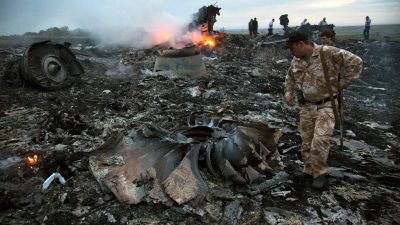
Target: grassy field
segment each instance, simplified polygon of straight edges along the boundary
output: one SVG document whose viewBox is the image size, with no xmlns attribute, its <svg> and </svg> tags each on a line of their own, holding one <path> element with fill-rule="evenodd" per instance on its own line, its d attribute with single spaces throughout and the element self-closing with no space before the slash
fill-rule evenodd
<svg viewBox="0 0 400 225">
<path fill-rule="evenodd" d="M 370 39 L 381 40 L 382 40 L 386 37 L 390 37 L 391 40 L 396 41 L 400 41 L 400 25 L 374 25 L 376 26 L 371 26 L 370 33 Z M 351 39 L 362 40 L 363 38 L 363 33 L 364 27 L 362 26 L 347 26 L 345 27 L 335 27 L 335 31 L 339 40 L 347 39 Z"/>
<path fill-rule="evenodd" d="M 18 36 L 0 36 L 0 47 L 5 46 L 25 46 L 35 42 L 46 40 L 50 39 L 57 42 L 61 42 L 68 41 L 74 43 L 90 42 L 90 38 L 86 37 L 76 37 L 72 36 L 68 37 L 55 37 L 47 38 L 35 36 Z M 384 37 L 389 37 L 393 41 L 400 41 L 400 24 L 398 25 L 375 25 L 371 26 L 370 33 L 370 40 L 381 40 L 388 39 Z M 363 34 L 364 26 L 335 26 L 336 38 L 339 40 L 363 40 Z M 243 29 L 227 29 L 223 32 L 234 34 L 247 34 L 247 30 Z M 283 34 L 282 28 L 275 28 L 273 33 Z M 266 34 L 267 32 L 265 29 L 261 29 L 258 31 L 262 34 Z"/>
<path fill-rule="evenodd" d="M 370 39 L 381 40 L 386 36 L 390 37 L 391 40 L 396 41 L 400 41 L 400 24 L 396 25 L 372 25 L 370 31 Z M 344 39 L 363 40 L 363 34 L 364 26 L 336 26 L 335 29 L 337 39 L 342 40 Z M 245 29 L 226 29 L 225 32 L 230 33 L 242 34 L 246 34 L 249 32 Z M 273 33 L 283 34 L 282 28 L 275 28 Z M 261 29 L 258 31 L 262 34 L 267 33 L 266 29 Z"/>
</svg>

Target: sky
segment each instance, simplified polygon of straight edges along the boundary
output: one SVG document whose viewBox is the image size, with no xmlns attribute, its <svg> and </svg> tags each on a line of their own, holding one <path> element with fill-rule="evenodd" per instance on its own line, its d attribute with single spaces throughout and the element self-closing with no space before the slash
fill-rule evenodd
<svg viewBox="0 0 400 225">
<path fill-rule="evenodd" d="M 284 0 L 220 0 L 216 1 L 192 0 L 80 0 L 0 0 L 0 35 L 22 34 L 26 32 L 36 32 L 52 27 L 68 26 L 70 29 L 81 28 L 96 32 L 110 39 L 121 39 L 127 36 L 140 36 L 136 30 L 140 29 L 145 30 L 164 29 L 176 32 L 191 21 L 191 15 L 204 5 L 216 4 L 222 8 L 214 26 L 217 29 L 246 29 L 249 19 L 256 17 L 259 22 L 259 28 L 265 28 L 272 18 L 276 18 L 275 27 L 282 27 L 279 23 L 279 16 L 283 14 L 289 14 L 289 26 L 298 26 L 305 17 L 312 24 L 317 24 L 325 16 L 328 22 L 340 26 L 364 25 L 366 15 L 372 19 L 372 25 L 383 24 L 400 24 L 400 0 Z"/>
</svg>

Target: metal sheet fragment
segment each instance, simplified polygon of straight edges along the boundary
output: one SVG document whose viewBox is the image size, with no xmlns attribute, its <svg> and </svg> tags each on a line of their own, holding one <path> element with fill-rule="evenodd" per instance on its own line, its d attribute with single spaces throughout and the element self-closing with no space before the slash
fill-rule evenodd
<svg viewBox="0 0 400 225">
<path fill-rule="evenodd" d="M 173 172 L 163 183 L 166 193 L 179 204 L 185 203 L 195 198 L 203 198 L 207 192 L 208 188 L 206 184 L 200 174 L 198 167 L 198 158 L 200 147 L 200 145 L 195 145 L 186 155 L 180 164 Z"/>
</svg>

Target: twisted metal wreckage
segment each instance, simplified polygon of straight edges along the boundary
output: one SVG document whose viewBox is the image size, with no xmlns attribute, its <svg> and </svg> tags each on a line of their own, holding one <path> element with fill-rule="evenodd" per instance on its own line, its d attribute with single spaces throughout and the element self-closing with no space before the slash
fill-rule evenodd
<svg viewBox="0 0 400 225">
<path fill-rule="evenodd" d="M 66 42 L 61 44 L 47 40 L 48 41 L 36 42 L 27 48 L 23 55 L 14 60 L 7 63 L 4 69 L 5 81 L 11 85 L 20 86 L 27 84 L 42 90 L 56 90 L 71 86 L 75 78 L 84 73 L 84 69 L 76 58 L 73 52 L 69 49 L 70 43 Z"/>
<path fill-rule="evenodd" d="M 137 204 L 144 200 L 169 205 L 173 203 L 171 199 L 178 204 L 189 203 L 195 205 L 201 202 L 208 191 L 207 182 L 203 179 L 204 174 L 200 170 L 199 165 L 206 165 L 208 173 L 216 177 L 222 176 L 224 178 L 240 184 L 251 183 L 256 180 L 263 178 L 282 169 L 282 165 L 276 145 L 282 133 L 280 129 L 270 128 L 267 124 L 259 122 L 242 123 L 227 117 L 210 117 L 203 115 L 193 115 L 188 121 L 188 127 L 181 132 L 174 133 L 152 126 L 144 126 L 140 129 L 125 137 L 119 133 L 115 134 L 97 151 L 96 155 L 91 156 L 89 162 L 91 171 L 103 190 L 109 190 L 122 202 L 129 204 Z"/>
</svg>

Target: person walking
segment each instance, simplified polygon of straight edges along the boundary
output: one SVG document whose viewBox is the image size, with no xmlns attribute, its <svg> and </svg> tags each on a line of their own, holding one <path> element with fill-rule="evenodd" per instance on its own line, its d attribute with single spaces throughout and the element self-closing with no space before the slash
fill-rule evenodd
<svg viewBox="0 0 400 225">
<path fill-rule="evenodd" d="M 273 33 L 273 24 L 275 20 L 273 19 L 272 19 L 269 24 L 268 29 L 268 34 L 266 35 L 272 35 Z"/>
<path fill-rule="evenodd" d="M 323 46 L 315 44 L 309 40 L 307 34 L 302 31 L 295 31 L 290 34 L 286 45 L 290 50 L 293 57 L 285 79 L 285 100 L 288 106 L 295 106 L 295 90 L 301 91 L 297 99 L 301 107 L 298 128 L 302 139 L 301 150 L 301 156 L 304 163 L 303 172 L 313 178 L 312 187 L 320 189 L 326 185 L 329 168 L 327 163 L 330 146 L 329 138 L 333 133 L 335 125 L 337 121 L 337 96 L 339 92 L 347 87 L 360 77 L 362 69 L 362 59 L 358 56 L 346 50 L 337 48 L 332 46 Z M 345 76 L 342 75 L 339 82 L 339 73 L 341 69 L 345 70 Z"/>
<path fill-rule="evenodd" d="M 369 16 L 366 16 L 365 24 L 364 33 L 363 31 L 364 39 L 365 40 L 369 40 L 369 34 L 371 22 L 371 18 L 370 20 Z"/>
</svg>

